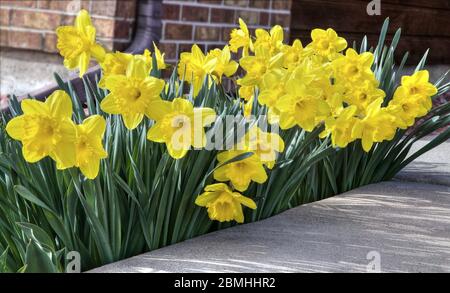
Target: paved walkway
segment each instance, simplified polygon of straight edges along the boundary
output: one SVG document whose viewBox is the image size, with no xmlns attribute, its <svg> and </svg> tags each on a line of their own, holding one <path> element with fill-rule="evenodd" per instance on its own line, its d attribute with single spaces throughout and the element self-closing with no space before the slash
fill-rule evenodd
<svg viewBox="0 0 450 293">
<path fill-rule="evenodd" d="M 402 172 L 395 181 L 370 185 L 321 201 L 301 206 L 260 222 L 243 225 L 215 232 L 96 269 L 91 272 L 364 272 L 376 270 L 384 272 L 450 272 L 450 143 L 446 143 L 430 153 L 422 156 Z"/>
</svg>

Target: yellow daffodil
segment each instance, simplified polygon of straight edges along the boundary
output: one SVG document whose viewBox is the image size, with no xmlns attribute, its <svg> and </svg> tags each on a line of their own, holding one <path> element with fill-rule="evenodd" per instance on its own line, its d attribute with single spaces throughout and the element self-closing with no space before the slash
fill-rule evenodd
<svg viewBox="0 0 450 293">
<path fill-rule="evenodd" d="M 108 76 L 105 80 L 105 87 L 111 92 L 102 101 L 100 106 L 103 111 L 110 114 L 121 114 L 125 125 L 130 130 L 135 128 L 140 124 L 148 110 L 149 105 L 152 101 L 159 100 L 161 92 L 164 88 L 165 81 L 149 76 L 147 66 L 143 60 L 133 59 L 127 67 L 126 75 L 114 75 Z"/>
<path fill-rule="evenodd" d="M 366 80 L 361 82 L 356 86 L 351 87 L 346 92 L 344 96 L 344 100 L 347 104 L 357 106 L 358 112 L 364 114 L 367 108 L 371 103 L 379 98 L 385 98 L 385 92 L 381 89 L 374 86 L 372 81 Z"/>
<path fill-rule="evenodd" d="M 264 183 L 268 177 L 261 161 L 257 156 L 253 154 L 242 160 L 224 165 L 215 170 L 213 175 L 215 180 L 220 181 L 231 181 L 234 188 L 241 192 L 247 189 L 251 181 L 259 183 Z M 244 150 L 229 150 L 224 152 L 218 153 L 217 158 L 220 165 L 247 152 Z"/>
<path fill-rule="evenodd" d="M 265 47 L 269 51 L 271 56 L 274 56 L 280 52 L 283 46 L 284 34 L 283 28 L 279 25 L 275 25 L 269 32 L 263 29 L 256 29 L 255 33 L 256 37 L 256 41 L 254 43 L 255 48 L 261 47 Z"/>
<path fill-rule="evenodd" d="M 239 22 L 240 28 L 238 29 L 233 29 L 230 35 L 230 38 L 229 43 L 231 52 L 237 53 L 235 52 L 237 52 L 239 48 L 243 48 L 243 52 L 242 54 L 243 56 L 247 56 L 249 52 L 249 49 L 253 51 L 253 44 L 247 26 L 244 21 L 240 18 L 239 17 Z"/>
<path fill-rule="evenodd" d="M 278 153 L 283 152 L 285 147 L 283 139 L 279 135 L 275 133 L 264 132 L 260 128 L 255 126 L 249 130 L 243 138 L 241 143 L 245 146 L 245 149 L 249 151 L 254 153 L 260 160 L 264 164 L 271 170 L 275 164 Z"/>
<path fill-rule="evenodd" d="M 422 97 L 421 101 L 428 112 L 431 109 L 432 105 L 431 97 L 437 93 L 437 89 L 434 85 L 429 82 L 429 72 L 426 70 L 422 70 L 415 73 L 411 76 L 403 76 L 401 80 L 401 86 L 405 88 L 407 92 L 406 94 L 411 95 L 417 95 Z"/>
<path fill-rule="evenodd" d="M 185 52 L 181 53 L 180 58 L 180 62 L 178 66 L 178 72 L 180 79 L 183 79 L 189 83 L 193 86 L 194 96 L 195 97 L 197 96 L 201 89 L 206 77 L 213 72 L 217 62 L 217 58 L 210 56 L 205 56 L 199 47 L 196 44 L 192 46 L 191 52 Z"/>
<path fill-rule="evenodd" d="M 76 18 L 74 26 L 64 26 L 57 28 L 56 33 L 58 38 L 57 43 L 57 47 L 64 59 L 64 65 L 69 69 L 79 69 L 79 76 L 82 77 L 88 69 L 89 63 L 92 55 L 98 63 L 104 62 L 105 52 L 103 47 L 96 43 L 96 30 L 92 23 L 89 15 L 86 10 L 81 10 Z"/>
<path fill-rule="evenodd" d="M 338 58 L 332 62 L 332 66 L 334 70 L 337 82 L 347 82 L 352 84 L 356 84 L 360 82 L 369 81 L 373 82 L 374 86 L 378 86 L 378 82 L 377 82 L 371 69 L 374 59 L 373 53 L 366 52 L 358 54 L 353 48 L 347 49 L 345 57 Z"/>
<path fill-rule="evenodd" d="M 99 87 L 105 88 L 105 81 L 108 76 L 115 75 L 126 75 L 126 73 L 128 66 L 133 59 L 138 59 L 144 62 L 146 67 L 146 71 L 147 71 L 149 75 L 152 68 L 152 60 L 150 51 L 146 49 L 142 55 L 140 54 L 133 55 L 131 54 L 119 52 L 113 53 L 107 53 L 105 56 L 104 61 L 100 64 L 103 71 L 103 75 L 99 83 Z"/>
<path fill-rule="evenodd" d="M 157 66 L 159 70 L 162 70 L 167 68 L 167 64 L 165 62 L 165 53 L 161 53 L 161 52 L 154 42 L 153 43 L 154 47 L 154 51 L 157 63 Z"/>
<path fill-rule="evenodd" d="M 241 79 L 238 80 L 238 84 L 242 86 L 260 86 L 265 74 L 276 68 L 280 68 L 283 62 L 283 54 L 281 53 L 271 57 L 268 49 L 263 47 L 255 47 L 255 56 L 247 56 L 240 59 L 240 64 L 242 68 L 246 71 L 246 75 Z"/>
<path fill-rule="evenodd" d="M 32 163 L 39 161 L 45 157 L 50 156 L 57 164 L 57 169 L 65 169 L 75 165 L 75 149 L 76 129 L 74 124 L 71 119 L 72 115 L 72 103 L 70 98 L 65 91 L 56 91 L 44 102 L 31 99 L 26 99 L 21 102 L 21 106 L 24 114 L 16 117 L 9 121 L 6 127 L 6 131 L 13 139 L 21 141 L 23 145 L 22 152 L 26 161 Z"/>
<path fill-rule="evenodd" d="M 353 127 L 357 120 L 354 116 L 358 107 L 352 105 L 343 109 L 337 118 L 332 117 L 328 117 L 325 121 L 325 129 L 320 135 L 321 138 L 325 137 L 330 134 L 331 134 L 332 145 L 335 147 L 345 148 L 349 143 L 355 140 L 352 136 L 352 131 Z"/>
<path fill-rule="evenodd" d="M 280 98 L 276 105 L 276 106 L 280 112 L 280 127 L 283 129 L 287 129 L 297 125 L 307 131 L 311 131 L 322 121 L 329 116 L 331 110 L 327 102 L 320 98 L 320 90 L 309 88 L 301 84 L 296 79 L 292 79 L 287 82 L 286 90 L 287 94 Z"/>
<path fill-rule="evenodd" d="M 248 101 L 253 98 L 255 90 L 255 87 L 253 86 L 240 86 L 239 89 L 238 94 L 239 92 L 239 97 L 245 100 L 246 101 Z"/>
<path fill-rule="evenodd" d="M 343 95 L 345 91 L 345 87 L 340 84 L 333 84 L 329 78 L 323 78 L 313 82 L 311 85 L 314 88 L 320 90 L 320 98 L 326 102 L 330 108 L 332 115 L 338 115 L 343 108 Z"/>
<path fill-rule="evenodd" d="M 387 108 L 390 113 L 396 118 L 398 128 L 405 129 L 414 124 L 416 118 L 421 117 L 427 114 L 428 109 L 423 100 L 428 97 L 423 96 L 415 94 L 411 95 L 410 91 L 407 87 L 401 86 L 395 91 L 393 99 L 389 103 Z"/>
<path fill-rule="evenodd" d="M 231 190 L 225 183 L 217 183 L 216 184 L 212 184 L 205 187 L 205 192 L 197 197 L 195 203 L 199 206 L 206 207 L 211 220 L 216 220 L 222 222 L 234 220 L 239 223 L 244 223 L 244 216 L 242 208 L 242 205 L 246 206 L 252 209 L 256 209 L 256 203 L 251 199 Z"/>
<path fill-rule="evenodd" d="M 182 98 L 175 98 L 172 102 L 160 100 L 152 103 L 148 110 L 147 115 L 157 122 L 149 130 L 147 136 L 149 140 L 160 143 L 165 143 L 169 153 L 173 158 L 178 159 L 183 158 L 191 147 L 200 148 L 204 147 L 206 143 L 206 137 L 204 127 L 215 121 L 216 115 L 215 111 L 210 108 L 194 108 L 191 102 Z"/>
<path fill-rule="evenodd" d="M 231 56 L 229 47 L 225 46 L 222 50 L 218 49 L 211 50 L 208 55 L 216 59 L 216 63 L 212 73 L 216 80 L 221 83 L 223 75 L 230 77 L 237 71 L 239 65 L 235 60 L 231 60 Z"/>
<path fill-rule="evenodd" d="M 380 98 L 370 104 L 367 108 L 367 115 L 362 119 L 357 120 L 352 130 L 352 139 L 361 139 L 362 144 L 364 151 L 369 152 L 375 142 L 381 142 L 384 140 L 390 140 L 394 137 L 396 130 L 395 118 L 385 108 L 381 108 L 381 105 L 384 99 Z"/>
<path fill-rule="evenodd" d="M 344 50 L 347 46 L 347 41 L 343 38 L 338 36 L 336 32 L 333 29 L 329 28 L 327 30 L 317 29 L 312 30 L 311 35 L 312 41 L 309 46 L 319 55 L 330 60 L 336 59 L 339 55 L 338 53 Z"/>
<path fill-rule="evenodd" d="M 293 42 L 292 46 L 286 45 L 283 46 L 281 51 L 283 52 L 284 58 L 284 62 L 283 66 L 288 69 L 293 68 L 300 64 L 300 63 L 303 59 L 305 55 L 303 46 L 300 40 L 297 39 Z"/>
<path fill-rule="evenodd" d="M 100 160 L 106 158 L 107 154 L 102 145 L 102 140 L 106 127 L 106 122 L 104 118 L 98 115 L 94 115 L 84 120 L 82 124 L 76 126 L 76 166 L 80 168 L 81 171 L 88 179 L 92 179 L 96 178 L 99 172 Z"/>
</svg>

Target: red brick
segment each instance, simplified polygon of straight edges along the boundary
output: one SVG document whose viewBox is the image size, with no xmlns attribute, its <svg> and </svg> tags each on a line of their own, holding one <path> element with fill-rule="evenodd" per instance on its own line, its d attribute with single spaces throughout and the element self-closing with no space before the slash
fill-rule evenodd
<svg viewBox="0 0 450 293">
<path fill-rule="evenodd" d="M 10 21 L 10 11 L 12 11 L 8 8 L 1 8 L 0 11 L 0 25 L 4 26 L 8 26 Z"/>
<path fill-rule="evenodd" d="M 191 25 L 177 24 L 167 23 L 165 26 L 165 37 L 166 39 L 179 40 L 191 40 L 192 38 L 192 34 L 193 28 Z"/>
<path fill-rule="evenodd" d="M 107 37 L 111 38 L 114 37 L 114 33 L 115 23 L 114 19 L 103 19 L 95 18 L 92 20 L 97 32 L 97 36 L 100 37 Z"/>
<path fill-rule="evenodd" d="M 56 53 L 58 52 L 57 47 L 56 49 L 57 38 L 56 34 L 45 34 L 44 39 L 44 45 L 43 49 L 45 52 Z"/>
<path fill-rule="evenodd" d="M 130 37 L 130 34 L 132 25 L 130 22 L 126 21 L 122 21 L 116 20 L 114 24 L 114 38 L 121 38 L 126 39 Z"/>
<path fill-rule="evenodd" d="M 75 22 L 75 16 L 69 15 L 62 15 L 61 24 L 61 25 L 66 26 L 73 26 Z"/>
<path fill-rule="evenodd" d="M 272 0 L 272 9 L 279 10 L 290 10 L 291 6 L 291 0 Z"/>
<path fill-rule="evenodd" d="M 235 21 L 235 10 L 231 9 L 227 9 L 213 8 L 211 11 L 211 22 L 214 23 L 234 23 Z"/>
<path fill-rule="evenodd" d="M 247 7 L 248 5 L 248 0 L 224 0 L 224 4 L 227 5 L 232 6 Z"/>
<path fill-rule="evenodd" d="M 236 24 L 238 20 L 238 18 L 242 18 L 248 25 L 254 25 L 259 24 L 259 12 L 253 11 L 237 11 L 236 16 Z"/>
<path fill-rule="evenodd" d="M 27 49 L 38 50 L 42 49 L 42 34 L 40 33 L 31 32 L 17 31 L 9 31 L 8 36 L 8 45 L 9 47 L 18 48 L 23 48 Z"/>
<path fill-rule="evenodd" d="M 198 0 L 199 3 L 209 4 L 218 5 L 222 4 L 222 0 Z"/>
<path fill-rule="evenodd" d="M 37 6 L 37 1 L 33 0 L 0 0 L 0 4 L 2 5 L 9 6 L 25 7 L 32 8 L 36 8 Z"/>
<path fill-rule="evenodd" d="M 40 0 L 36 1 L 36 0 L 33 2 L 37 2 L 36 7 L 43 9 L 46 9 L 55 10 L 73 13 L 77 13 L 80 9 L 85 9 L 89 10 L 89 0 L 72 1 L 68 0 Z"/>
<path fill-rule="evenodd" d="M 268 9 L 270 6 L 270 0 L 250 0 L 249 3 L 249 7 L 255 8 Z"/>
<path fill-rule="evenodd" d="M 179 5 L 163 4 L 162 7 L 162 19 L 179 20 L 180 16 L 180 7 Z"/>
<path fill-rule="evenodd" d="M 112 16 L 112 17 L 116 15 L 117 1 L 115 0 L 94 0 L 96 1 L 91 1 L 91 6 L 90 13 L 93 15 Z"/>
<path fill-rule="evenodd" d="M 260 15 L 259 20 L 259 24 L 263 26 L 268 26 L 269 24 L 269 13 L 263 12 L 261 12 Z"/>
<path fill-rule="evenodd" d="M 228 42 L 230 38 L 231 30 L 232 32 L 233 28 L 225 27 L 226 28 L 222 28 L 221 39 L 222 40 Z"/>
<path fill-rule="evenodd" d="M 191 49 L 193 44 L 179 44 L 179 54 L 181 54 L 183 52 L 191 52 Z M 205 52 L 205 45 L 201 44 L 197 44 L 200 49 L 204 52 Z"/>
<path fill-rule="evenodd" d="M 195 38 L 195 40 L 208 41 L 217 41 L 219 40 L 219 36 L 220 28 L 214 27 L 196 27 Z"/>
<path fill-rule="evenodd" d="M 177 48 L 176 44 L 172 43 L 161 43 L 157 45 L 161 52 L 164 53 L 165 53 L 165 59 L 176 59 Z"/>
<path fill-rule="evenodd" d="M 197 21 L 204 22 L 208 21 L 209 11 L 209 9 L 204 7 L 200 7 L 184 6 L 182 10 L 182 20 L 189 21 Z"/>
<path fill-rule="evenodd" d="M 37 12 L 31 11 L 17 10 L 13 10 L 11 17 L 11 25 L 16 27 L 29 28 L 41 29 L 52 30 L 56 29 L 61 23 L 61 15 L 55 13 Z"/>
<path fill-rule="evenodd" d="M 6 46 L 4 47 L 8 46 L 8 39 L 9 31 L 7 30 L 2 30 L 4 29 L 0 30 L 0 46 Z"/>
<path fill-rule="evenodd" d="M 117 4 L 116 16 L 119 17 L 123 17 L 129 19 L 135 19 L 136 17 L 137 5 L 136 0 L 119 0 Z"/>
<path fill-rule="evenodd" d="M 280 25 L 284 27 L 289 27 L 290 25 L 290 15 L 286 14 L 272 14 L 271 17 L 271 25 Z"/>
</svg>

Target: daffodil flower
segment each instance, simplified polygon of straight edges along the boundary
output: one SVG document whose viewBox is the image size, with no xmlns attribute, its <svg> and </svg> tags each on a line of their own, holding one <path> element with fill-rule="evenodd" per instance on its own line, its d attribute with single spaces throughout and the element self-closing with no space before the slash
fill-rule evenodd
<svg viewBox="0 0 450 293">
<path fill-rule="evenodd" d="M 383 100 L 384 99 L 380 98 L 370 104 L 367 109 L 367 115 L 362 119 L 358 119 L 355 123 L 352 130 L 352 139 L 361 139 L 362 144 L 364 151 L 369 152 L 374 143 L 383 141 L 384 140 L 391 140 L 394 136 L 396 132 L 396 125 L 395 123 L 396 119 L 386 109 L 381 107 Z"/>
<path fill-rule="evenodd" d="M 136 55 L 121 52 L 109 53 L 106 54 L 103 62 L 100 64 L 103 72 L 101 80 L 99 82 L 99 87 L 105 88 L 105 81 L 109 76 L 116 75 L 126 75 L 126 73 L 128 66 L 133 59 L 142 60 L 146 67 L 146 72 L 150 73 L 152 66 L 152 59 L 150 51 L 146 49 L 143 54 L 134 54 Z"/>
<path fill-rule="evenodd" d="M 210 55 L 209 56 L 205 56 L 202 51 L 197 45 L 193 45 L 191 51 L 192 52 L 185 52 L 181 53 L 180 57 L 180 61 L 178 67 L 178 74 L 180 79 L 189 82 L 193 87 L 193 92 L 195 98 L 200 91 L 205 80 L 208 75 L 211 74 L 216 66 L 217 58 Z"/>
<path fill-rule="evenodd" d="M 343 38 L 338 36 L 336 32 L 333 29 L 329 28 L 326 30 L 320 29 L 316 29 L 312 30 L 311 35 L 312 42 L 309 45 L 317 54 L 327 59 L 328 60 L 332 60 L 336 59 L 339 55 L 338 53 L 344 50 L 347 46 L 347 41 Z"/>
<path fill-rule="evenodd" d="M 208 55 L 216 59 L 216 63 L 212 73 L 216 80 L 221 83 L 223 75 L 230 77 L 237 71 L 239 64 L 235 61 L 231 59 L 231 55 L 229 47 L 225 46 L 222 50 L 218 49 L 211 50 Z"/>
<path fill-rule="evenodd" d="M 100 45 L 96 43 L 96 30 L 91 21 L 89 14 L 86 10 L 81 10 L 77 15 L 74 26 L 62 26 L 57 28 L 56 33 L 58 38 L 57 43 L 57 47 L 64 59 L 64 65 L 69 69 L 79 69 L 79 76 L 82 77 L 87 71 L 91 57 L 94 57 L 99 63 L 103 62 L 105 55 L 105 49 Z"/>
<path fill-rule="evenodd" d="M 263 183 L 268 179 L 267 174 L 259 157 L 253 154 L 242 160 L 230 163 L 220 167 L 214 171 L 213 176 L 215 180 L 224 182 L 225 181 L 231 181 L 234 188 L 242 192 L 246 190 L 251 182 L 252 181 L 259 183 Z M 238 156 L 248 152 L 245 150 L 228 150 L 218 154 L 217 157 L 220 165 Z"/>
<path fill-rule="evenodd" d="M 243 48 L 243 52 L 242 54 L 244 57 L 248 55 L 249 51 L 249 48 L 252 52 L 254 49 L 253 44 L 250 36 L 248 28 L 245 22 L 240 18 L 239 17 L 239 22 L 240 28 L 238 29 L 233 29 L 230 35 L 230 38 L 229 43 L 231 52 L 237 53 L 238 49 L 242 47 Z"/>
<path fill-rule="evenodd" d="M 196 148 L 203 148 L 206 144 L 206 136 L 203 128 L 215 121 L 216 115 L 215 111 L 210 108 L 194 108 L 191 102 L 182 98 L 177 98 L 170 102 L 161 100 L 153 102 L 148 109 L 147 115 L 156 122 L 148 131 L 147 138 L 151 141 L 166 144 L 170 156 L 176 159 L 183 158 L 192 146 Z"/>
<path fill-rule="evenodd" d="M 31 163 L 35 163 L 48 156 L 57 162 L 57 169 L 65 169 L 74 166 L 76 162 L 75 149 L 76 129 L 74 124 L 71 119 L 72 115 L 72 103 L 70 98 L 65 91 L 56 91 L 44 102 L 31 99 L 26 99 L 21 102 L 21 106 L 24 114 L 16 117 L 9 121 L 6 128 L 7 133 L 14 139 L 21 141 L 23 145 L 22 150 L 23 155 L 26 161 Z"/>
<path fill-rule="evenodd" d="M 154 42 L 153 41 L 154 51 L 157 63 L 157 66 L 159 70 L 162 70 L 167 68 L 167 64 L 165 62 L 165 53 L 161 53 L 161 52 L 158 48 Z"/>
<path fill-rule="evenodd" d="M 106 122 L 104 118 L 98 115 L 93 115 L 84 120 L 82 124 L 76 126 L 76 166 L 80 168 L 81 172 L 89 179 L 92 179 L 96 178 L 99 172 L 100 160 L 107 157 L 107 152 L 103 149 L 102 140 L 106 127 Z"/>
<path fill-rule="evenodd" d="M 239 223 L 244 223 L 244 216 L 242 208 L 242 205 L 246 206 L 252 209 L 256 209 L 256 203 L 251 199 L 231 190 L 225 183 L 217 183 L 216 184 L 212 184 L 205 187 L 205 192 L 197 197 L 195 203 L 199 206 L 206 207 L 209 215 L 210 219 L 222 222 L 234 220 Z"/>
<path fill-rule="evenodd" d="M 114 75 L 108 76 L 105 80 L 105 86 L 110 92 L 102 101 L 100 106 L 103 111 L 110 114 L 120 114 L 126 127 L 131 130 L 135 128 L 140 124 L 148 110 L 150 103 L 160 99 L 160 94 L 164 88 L 165 83 L 163 80 L 149 76 L 148 67 L 144 61 L 139 59 L 133 58 L 127 68 L 126 75 Z"/>
<path fill-rule="evenodd" d="M 278 134 L 274 133 L 265 132 L 258 127 L 254 126 L 249 130 L 243 138 L 241 142 L 249 152 L 253 152 L 261 161 L 265 165 L 271 170 L 275 164 L 276 159 L 278 154 L 284 151 L 285 144 L 283 140 Z"/>
</svg>

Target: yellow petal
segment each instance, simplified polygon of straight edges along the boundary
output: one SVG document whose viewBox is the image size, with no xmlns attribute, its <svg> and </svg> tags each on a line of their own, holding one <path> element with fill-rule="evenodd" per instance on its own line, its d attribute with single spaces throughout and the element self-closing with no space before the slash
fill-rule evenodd
<svg viewBox="0 0 450 293">
<path fill-rule="evenodd" d="M 195 204 L 199 206 L 206 206 L 208 203 L 213 202 L 220 196 L 220 193 L 218 192 L 205 192 L 197 197 L 195 201 Z"/>
<path fill-rule="evenodd" d="M 160 143 L 164 143 L 165 141 L 165 134 L 166 134 L 163 128 L 157 123 L 148 130 L 147 137 L 148 140 Z"/>
<path fill-rule="evenodd" d="M 89 14 L 86 10 L 82 9 L 83 10 L 80 10 L 75 20 L 75 27 L 81 32 L 85 32 L 85 28 L 88 26 L 92 26 L 92 24 L 91 19 Z"/>
<path fill-rule="evenodd" d="M 123 114 L 122 116 L 124 123 L 127 128 L 127 129 L 132 130 L 136 128 L 139 125 L 143 119 L 144 115 L 142 114 Z"/>
<path fill-rule="evenodd" d="M 92 159 L 94 160 L 89 160 L 87 164 L 81 164 L 79 167 L 84 176 L 88 179 L 94 179 L 98 176 L 100 164 L 100 160 L 96 159 Z"/>
<path fill-rule="evenodd" d="M 23 116 L 19 116 L 14 118 L 9 121 L 6 127 L 6 131 L 10 137 L 11 137 L 16 140 L 22 140 L 25 134 L 25 120 Z"/>
<path fill-rule="evenodd" d="M 93 57 L 94 58 L 95 58 L 98 63 L 100 63 L 104 61 L 106 55 L 106 51 L 105 50 L 102 46 L 98 44 L 94 44 L 91 48 L 90 51 Z"/>
<path fill-rule="evenodd" d="M 21 103 L 21 107 L 25 115 L 47 115 L 49 114 L 49 110 L 46 104 L 43 102 L 32 99 L 24 99 Z"/>
<path fill-rule="evenodd" d="M 256 209 L 257 207 L 256 203 L 253 200 L 238 193 L 233 193 L 240 196 L 238 196 L 238 201 L 243 205 L 248 207 L 252 209 Z"/>
<path fill-rule="evenodd" d="M 146 113 L 147 117 L 148 117 L 153 120 L 158 121 L 164 118 L 164 116 L 171 112 L 172 108 L 172 103 L 168 101 L 160 100 L 156 100 L 158 101 L 151 102 L 148 107 Z"/>
<path fill-rule="evenodd" d="M 69 118 L 69 120 L 72 116 L 72 103 L 71 99 L 68 94 L 64 91 L 60 90 L 56 90 L 58 91 L 53 92 L 50 97 L 46 100 L 45 104 L 48 105 L 49 108 L 52 116 L 61 119 Z"/>
<path fill-rule="evenodd" d="M 115 96 L 111 93 L 110 93 L 102 100 L 100 106 L 101 110 L 107 113 L 112 114 L 120 114 L 121 110 Z"/>
<path fill-rule="evenodd" d="M 184 147 L 184 146 L 178 144 L 175 146 L 170 142 L 168 143 L 166 143 L 167 148 L 169 153 L 172 158 L 176 159 L 180 159 L 182 158 L 188 153 L 189 149 Z"/>
<path fill-rule="evenodd" d="M 81 79 L 88 69 L 90 60 L 90 54 L 87 52 L 82 52 L 78 58 L 79 76 Z"/>
<path fill-rule="evenodd" d="M 83 121 L 83 125 L 89 135 L 96 135 L 94 136 L 102 137 L 105 131 L 106 127 L 106 122 L 104 118 L 102 116 L 98 115 L 94 115 L 89 117 Z"/>
<path fill-rule="evenodd" d="M 46 152 L 39 151 L 31 144 L 24 144 L 23 148 L 22 149 L 22 153 L 25 160 L 30 163 L 34 163 L 39 161 L 48 155 Z"/>
</svg>

